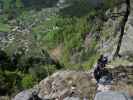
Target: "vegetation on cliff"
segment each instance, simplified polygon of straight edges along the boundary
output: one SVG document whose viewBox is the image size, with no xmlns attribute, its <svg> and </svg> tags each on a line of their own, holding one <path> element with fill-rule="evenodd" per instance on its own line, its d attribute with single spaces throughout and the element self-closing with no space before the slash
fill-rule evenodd
<svg viewBox="0 0 133 100">
<path fill-rule="evenodd" d="M 90 69 L 96 60 L 99 55 L 97 52 L 99 39 L 101 37 L 97 34 L 100 34 L 101 28 L 103 23 L 106 19 L 105 13 L 107 9 L 113 7 L 114 0 L 105 0 L 101 2 L 94 4 L 87 0 L 68 0 L 62 4 L 57 0 L 0 0 L 0 34 L 9 33 L 7 36 L 0 40 L 1 44 L 0 59 L 0 92 L 6 94 L 10 94 L 14 91 L 17 91 L 25 88 L 29 88 L 45 77 L 51 74 L 59 69 L 67 69 L 86 70 Z M 11 38 L 7 37 L 11 36 Z"/>
</svg>

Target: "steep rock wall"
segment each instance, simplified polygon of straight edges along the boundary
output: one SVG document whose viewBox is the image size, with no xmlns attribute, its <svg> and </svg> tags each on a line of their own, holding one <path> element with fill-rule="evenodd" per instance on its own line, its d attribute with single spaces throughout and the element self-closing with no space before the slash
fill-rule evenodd
<svg viewBox="0 0 133 100">
<path fill-rule="evenodd" d="M 123 57 L 130 58 L 133 56 L 133 43 L 132 45 L 133 41 L 133 1 L 131 0 L 130 1 L 130 16 L 129 14 L 128 20 L 125 27 L 125 32 L 123 38 L 121 47 L 120 52 L 120 53 Z"/>
<path fill-rule="evenodd" d="M 133 41 L 133 37 L 132 39 L 133 34 L 132 33 L 133 29 L 131 24 L 132 20 L 132 3 L 133 5 L 132 1 L 128 0 L 120 0 L 113 9 L 113 11 L 110 10 L 110 9 L 106 12 L 110 14 L 107 21 L 105 22 L 104 23 L 102 31 L 103 34 L 102 35 L 104 34 L 104 36 L 102 36 L 100 48 L 101 52 L 107 55 L 112 60 L 113 58 L 120 57 L 124 57 L 132 54 L 133 52 L 133 47 L 131 46 Z"/>
</svg>

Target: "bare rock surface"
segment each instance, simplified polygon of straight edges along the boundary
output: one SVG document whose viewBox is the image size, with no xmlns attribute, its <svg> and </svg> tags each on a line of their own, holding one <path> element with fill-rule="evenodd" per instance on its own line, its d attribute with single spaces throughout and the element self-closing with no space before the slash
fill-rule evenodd
<svg viewBox="0 0 133 100">
<path fill-rule="evenodd" d="M 120 54 L 125 57 L 133 57 L 133 43 L 132 45 L 133 41 L 133 1 L 131 0 L 130 1 L 130 14 L 128 18 L 128 20 L 125 27 L 125 34 L 124 34 L 122 43 L 121 47 Z"/>
<path fill-rule="evenodd" d="M 32 96 L 32 90 L 27 90 L 23 91 L 16 95 L 14 99 L 12 100 L 29 100 Z"/>
<path fill-rule="evenodd" d="M 103 83 L 96 84 L 96 82 L 94 78 L 91 74 L 90 72 L 78 71 L 72 71 L 68 70 L 64 71 L 59 71 L 48 77 L 44 79 L 32 89 L 30 90 L 23 91 L 16 95 L 14 99 L 15 100 L 29 100 L 30 97 L 32 97 L 32 93 L 35 91 L 37 91 L 37 95 L 40 99 L 39 100 L 80 100 L 94 100 L 94 96 L 95 98 L 95 100 L 107 100 L 106 98 L 110 98 L 108 100 L 131 100 L 129 99 L 125 99 L 123 95 L 123 92 L 127 97 L 129 93 L 129 96 L 133 96 L 133 72 L 133 67 L 131 66 L 118 66 L 116 67 L 111 68 L 107 68 L 112 74 L 113 79 L 112 83 L 108 84 L 101 84 Z M 104 98 L 105 99 L 100 99 L 100 98 Z M 107 83 L 106 80 L 104 81 Z M 114 98 L 111 97 L 113 96 Z M 98 92 L 99 91 L 101 92 Z M 126 93 L 128 94 L 125 94 Z M 115 96 L 117 97 L 114 97 Z"/>
<path fill-rule="evenodd" d="M 110 91 L 108 92 L 101 92 L 97 93 L 94 100 L 131 100 L 128 95 L 127 95 L 124 93 L 116 92 Z"/>
<path fill-rule="evenodd" d="M 72 96 L 80 98 L 86 97 L 90 98 L 94 96 L 95 88 L 95 82 L 91 81 L 91 77 L 85 72 L 79 71 L 61 71 L 57 72 L 51 76 L 45 79 L 40 82 L 38 87 L 39 87 L 40 90 L 39 95 L 40 98 L 44 98 L 45 99 L 46 97 L 50 99 L 57 98 L 65 98 L 65 100 L 70 96 L 70 97 Z M 71 99 L 74 100 L 76 99 Z"/>
</svg>

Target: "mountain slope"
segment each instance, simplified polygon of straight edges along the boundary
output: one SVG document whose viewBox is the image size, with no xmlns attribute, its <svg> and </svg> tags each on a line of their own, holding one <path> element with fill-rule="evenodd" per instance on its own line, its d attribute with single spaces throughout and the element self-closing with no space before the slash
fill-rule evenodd
<svg viewBox="0 0 133 100">
<path fill-rule="evenodd" d="M 32 87 L 33 85 L 37 83 L 44 78 L 51 74 L 57 70 L 61 69 L 84 70 L 90 70 L 97 60 L 101 54 L 108 56 L 110 62 L 118 64 L 118 60 L 122 61 L 119 63 L 122 64 L 126 61 L 129 65 L 132 61 L 132 57 L 133 52 L 132 45 L 132 14 L 133 10 L 132 5 L 133 4 L 131 0 L 102 0 L 104 1 L 96 0 L 44 0 L 32 0 L 28 1 L 24 0 L 0 0 L 1 5 L 0 8 L 0 26 L 2 26 L 0 29 L 0 43 L 1 51 L 0 49 L 1 56 L 0 73 L 1 81 L 1 85 L 0 89 L 5 92 L 5 94 L 11 95 L 16 92 L 23 89 Z M 9 84 L 4 84 L 6 82 Z"/>
</svg>

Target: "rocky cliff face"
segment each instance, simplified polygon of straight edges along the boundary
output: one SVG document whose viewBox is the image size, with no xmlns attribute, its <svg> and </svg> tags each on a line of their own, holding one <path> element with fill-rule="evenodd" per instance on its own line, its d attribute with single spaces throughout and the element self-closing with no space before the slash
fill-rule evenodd
<svg viewBox="0 0 133 100">
<path fill-rule="evenodd" d="M 121 47 L 120 52 L 121 55 L 125 57 L 129 58 L 133 57 L 133 45 L 132 47 L 133 39 L 133 1 L 131 0 L 130 1 L 130 14 L 128 18 L 128 21 L 126 23 L 124 34 Z"/>
<path fill-rule="evenodd" d="M 113 10 L 114 11 L 108 10 L 106 13 L 107 15 L 110 14 L 108 17 L 108 21 L 104 23 L 102 31 L 105 34 L 109 34 L 102 38 L 101 47 L 101 52 L 106 54 L 112 59 L 116 57 L 122 57 L 127 59 L 128 57 L 131 60 L 133 52 L 132 44 L 133 40 L 132 35 L 133 37 L 132 30 L 133 32 L 132 24 L 133 8 L 132 6 L 133 2 L 130 0 L 126 0 L 122 1 L 122 0 L 117 3 Z"/>
<path fill-rule="evenodd" d="M 96 93 L 96 89 L 97 87 L 96 82 L 94 78 L 91 74 L 90 72 L 76 71 L 72 71 L 66 70 L 68 71 L 59 71 L 48 77 L 44 79 L 37 85 L 32 89 L 25 91 L 22 92 L 15 96 L 16 97 L 12 100 L 30 100 L 28 99 L 22 99 L 32 97 L 32 93 L 34 93 L 36 92 L 38 97 L 42 99 L 40 100 L 56 100 L 54 99 L 63 100 L 95 100 L 93 99 Z M 107 85 L 111 88 L 107 89 L 104 89 L 104 86 L 102 87 L 104 90 L 110 92 L 111 89 L 112 93 L 114 91 L 122 93 L 122 91 L 126 92 L 127 93 L 131 96 L 133 95 L 133 85 L 132 87 L 133 81 L 133 77 L 132 70 L 133 72 L 132 66 L 116 66 L 113 68 L 107 68 L 112 75 L 113 76 L 113 80 L 111 85 Z M 116 98 L 120 96 L 116 95 Z M 115 99 L 110 99 L 113 100 L 117 100 Z M 107 96 L 110 97 L 111 95 Z M 102 95 L 105 96 L 107 95 Z M 34 99 L 37 100 L 39 99 Z M 125 100 L 127 99 L 122 99 Z M 104 92 L 106 93 L 108 92 Z M 128 100 L 130 100 L 129 98 Z"/>
<path fill-rule="evenodd" d="M 117 5 L 116 3 L 113 9 L 108 9 L 106 13 L 105 20 L 102 22 L 103 24 L 101 31 L 101 38 L 100 43 L 98 42 L 100 49 L 98 47 L 98 51 L 108 56 L 111 61 L 114 57 L 122 57 L 128 59 L 132 61 L 133 59 L 133 45 L 132 47 L 133 39 L 133 1 L 131 0 L 118 0 L 118 1 Z M 86 98 L 91 100 L 94 96 L 96 91 L 95 92 L 96 84 L 95 79 L 91 77 L 90 72 L 89 74 L 85 72 L 79 71 L 81 72 L 73 71 L 60 71 L 48 77 L 40 82 L 37 86 L 38 96 L 43 99 L 49 99 L 51 100 L 57 98 L 61 98 L 61 100 L 70 100 L 69 98 L 73 96 L 79 98 L 73 100 L 78 100 L 81 98 Z M 13 52 L 21 47 L 24 48 L 25 54 L 26 56 L 30 56 L 34 54 L 36 55 L 40 55 L 41 49 L 38 49 L 38 46 L 34 38 L 29 31 L 23 32 L 18 32 L 14 34 L 2 33 L 0 33 L 0 37 L 2 37 L 2 39 L 0 38 L 1 45 L 2 47 L 6 46 L 4 49 L 8 51 L 9 52 Z M 122 66 L 109 70 L 112 72 L 114 79 L 114 86 L 112 86 L 113 90 L 121 91 L 122 90 L 126 91 L 130 94 L 133 95 L 132 86 L 133 83 L 132 66 L 127 66 L 121 67 Z M 64 3 L 68 0 L 59 0 L 56 6 L 57 6 L 61 9 L 71 5 L 68 3 Z M 92 4 L 96 5 L 100 3 L 99 0 L 93 0 Z M 20 96 L 19 98 L 14 100 L 20 100 Z M 42 18 L 43 20 L 45 15 L 45 13 Z M 75 59 L 79 58 L 76 55 Z M 31 91 L 29 95 L 32 95 Z M 90 36 L 89 39 L 91 38 Z M 35 50 L 34 52 L 32 51 Z"/>
</svg>

